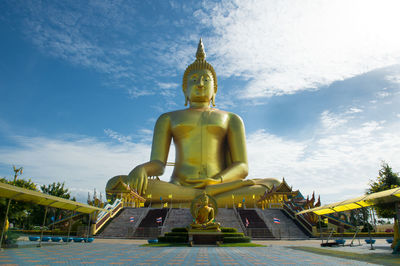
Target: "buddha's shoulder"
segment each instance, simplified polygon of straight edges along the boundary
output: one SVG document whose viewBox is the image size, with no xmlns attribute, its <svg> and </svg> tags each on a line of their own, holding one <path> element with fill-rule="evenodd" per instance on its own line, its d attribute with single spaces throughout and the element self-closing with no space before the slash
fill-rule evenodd
<svg viewBox="0 0 400 266">
<path fill-rule="evenodd" d="M 194 112 L 198 113 L 198 111 L 194 111 L 189 109 L 180 109 L 182 110 L 177 110 L 169 112 L 162 114 L 159 118 L 159 120 L 168 120 L 172 119 L 173 120 L 177 118 L 185 117 L 186 115 L 190 115 L 190 113 Z M 240 116 L 234 113 L 222 110 L 215 108 L 210 109 L 210 110 L 213 116 L 227 117 L 229 119 L 238 120 L 242 121 L 241 120 Z"/>
<path fill-rule="evenodd" d="M 224 116 L 228 118 L 231 121 L 236 121 L 241 122 L 242 120 L 240 116 L 234 113 L 227 111 L 217 109 L 213 109 L 215 110 L 214 113 L 216 113 L 218 115 Z"/>
<path fill-rule="evenodd" d="M 187 111 L 186 110 L 188 109 L 181 109 L 183 110 L 178 110 L 165 113 L 164 113 L 157 119 L 160 120 L 168 120 L 173 119 L 180 116 L 184 115 Z"/>
</svg>

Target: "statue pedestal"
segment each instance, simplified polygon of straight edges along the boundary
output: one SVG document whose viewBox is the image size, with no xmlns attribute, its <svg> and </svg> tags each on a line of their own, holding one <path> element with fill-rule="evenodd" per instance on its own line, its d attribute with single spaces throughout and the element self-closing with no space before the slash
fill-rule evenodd
<svg viewBox="0 0 400 266">
<path fill-rule="evenodd" d="M 197 230 L 190 230 L 188 233 L 189 242 L 190 244 L 211 245 L 218 245 L 218 243 L 222 243 L 223 239 L 223 233 L 217 231 Z"/>
</svg>

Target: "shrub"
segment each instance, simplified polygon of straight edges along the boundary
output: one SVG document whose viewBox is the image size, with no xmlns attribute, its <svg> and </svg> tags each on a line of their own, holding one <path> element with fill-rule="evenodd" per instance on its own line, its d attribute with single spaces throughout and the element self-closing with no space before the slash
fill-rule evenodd
<svg viewBox="0 0 400 266">
<path fill-rule="evenodd" d="M 236 233 L 237 231 L 237 229 L 236 228 L 226 227 L 222 227 L 221 230 L 221 232 L 226 233 Z"/>
<path fill-rule="evenodd" d="M 187 243 L 188 239 L 187 236 L 177 236 L 165 235 L 167 236 L 162 236 L 158 237 L 158 241 L 161 243 Z"/>
<path fill-rule="evenodd" d="M 164 236 L 176 236 L 187 237 L 188 235 L 188 233 L 186 232 L 169 232 L 164 234 L 166 235 Z"/>
<path fill-rule="evenodd" d="M 11 245 L 15 244 L 20 235 L 17 233 L 11 231 L 7 231 L 6 234 L 5 242 L 7 245 Z"/>
<path fill-rule="evenodd" d="M 165 236 L 166 238 L 166 242 L 171 243 L 186 243 L 188 241 L 187 238 L 188 237 L 176 236 Z"/>
<path fill-rule="evenodd" d="M 160 236 L 159 238 L 158 236 L 158 241 L 164 243 L 168 242 L 167 241 L 166 237 L 164 236 Z"/>
<path fill-rule="evenodd" d="M 176 227 L 178 228 L 174 228 L 170 231 L 173 232 L 186 232 L 187 233 L 188 232 L 187 228 L 181 227 Z"/>
<path fill-rule="evenodd" d="M 249 237 L 224 237 L 223 242 L 226 243 L 249 243 L 251 242 L 251 238 Z"/>
<path fill-rule="evenodd" d="M 244 234 L 242 233 L 223 233 L 223 237 L 225 238 L 226 237 L 244 237 Z"/>
</svg>

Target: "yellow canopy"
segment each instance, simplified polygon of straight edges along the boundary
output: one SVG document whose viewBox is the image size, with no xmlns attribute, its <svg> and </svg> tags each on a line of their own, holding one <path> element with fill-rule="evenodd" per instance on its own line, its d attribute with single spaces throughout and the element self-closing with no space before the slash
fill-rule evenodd
<svg viewBox="0 0 400 266">
<path fill-rule="evenodd" d="M 313 212 L 318 215 L 322 215 L 331 213 L 336 212 L 340 212 L 375 205 L 381 203 L 385 203 L 397 201 L 400 201 L 400 187 L 392 189 L 383 191 L 366 195 L 351 199 L 335 203 L 330 204 L 315 208 L 304 210 L 296 214 L 302 214 L 310 212 Z"/>
<path fill-rule="evenodd" d="M 53 207 L 62 209 L 71 210 L 83 213 L 92 213 L 95 211 L 107 211 L 107 210 L 89 205 L 58 197 L 27 189 L 3 183 L 0 183 L 0 197 L 9 198 L 13 200 L 19 201 L 30 202 L 41 205 Z"/>
</svg>

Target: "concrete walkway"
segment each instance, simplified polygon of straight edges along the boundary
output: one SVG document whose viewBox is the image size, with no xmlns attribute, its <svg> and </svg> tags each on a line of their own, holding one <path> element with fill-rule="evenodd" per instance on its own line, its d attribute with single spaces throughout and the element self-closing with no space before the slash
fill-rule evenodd
<svg viewBox="0 0 400 266">
<path fill-rule="evenodd" d="M 281 265 L 285 264 L 308 265 L 316 264 L 331 265 L 347 264 L 354 265 L 361 265 L 372 264 L 367 260 L 354 260 L 370 255 L 368 248 L 365 244 L 359 247 L 329 248 L 319 248 L 320 241 L 313 240 L 301 241 L 253 241 L 267 246 L 265 247 L 144 247 L 139 245 L 147 242 L 143 240 L 105 239 L 97 239 L 92 243 L 49 244 L 40 248 L 29 246 L 24 248 L 6 249 L 0 253 L 0 265 L 57 265 L 61 264 L 74 265 L 88 264 L 103 265 L 192 265 Z M 388 252 L 383 252 L 378 243 L 375 253 L 379 251 L 382 256 L 390 256 L 389 260 L 380 260 L 377 264 L 393 265 L 400 262 L 400 257 L 394 257 Z M 351 258 L 336 256 L 334 253 L 343 250 L 358 255 Z M 326 251 L 330 249 L 334 254 L 327 254 L 319 253 L 318 250 Z"/>
</svg>

